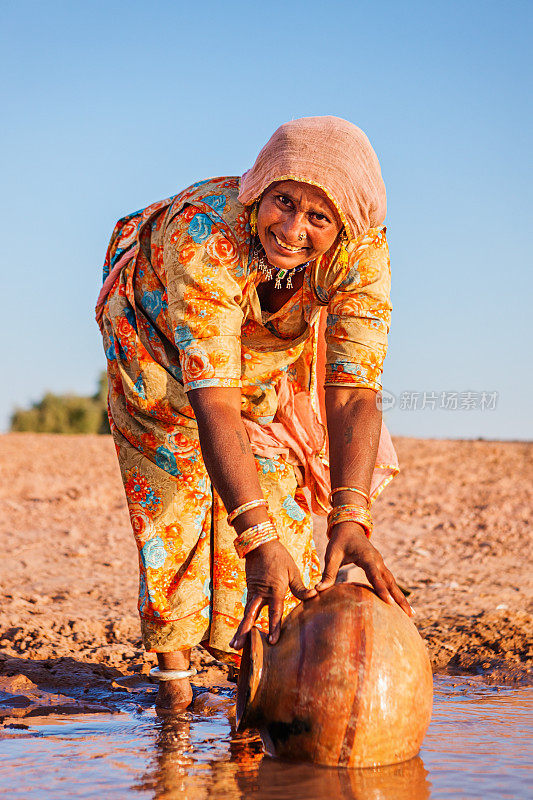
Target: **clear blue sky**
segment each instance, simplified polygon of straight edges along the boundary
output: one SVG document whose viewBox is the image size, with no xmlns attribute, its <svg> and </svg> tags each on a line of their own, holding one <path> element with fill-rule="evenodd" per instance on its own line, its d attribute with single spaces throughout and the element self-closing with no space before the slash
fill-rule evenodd
<svg viewBox="0 0 533 800">
<path fill-rule="evenodd" d="M 387 417 L 392 433 L 429 437 L 533 438 L 531 347 L 531 206 L 531 2 L 435 1 L 329 2 L 274 0 L 270 2 L 90 1 L 4 2 L 1 6 L 2 158 L 2 271 L 3 389 L 0 400 L 0 429 L 6 429 L 12 408 L 40 398 L 44 391 L 92 393 L 104 359 L 93 312 L 107 240 L 117 218 L 208 176 L 242 173 L 278 124 L 298 116 L 336 114 L 365 129 L 379 156 L 388 192 L 387 222 L 393 274 L 393 320 L 383 385 L 398 398 Z M 483 391 L 500 393 L 495 410 L 410 410 L 401 406 L 422 401 L 424 392 L 472 392 L 477 405 Z"/>
</svg>

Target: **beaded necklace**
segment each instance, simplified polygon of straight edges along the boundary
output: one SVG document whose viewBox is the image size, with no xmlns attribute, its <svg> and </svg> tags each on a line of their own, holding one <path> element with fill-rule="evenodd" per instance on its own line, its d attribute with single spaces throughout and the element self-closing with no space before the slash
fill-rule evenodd
<svg viewBox="0 0 533 800">
<path fill-rule="evenodd" d="M 292 281 L 292 277 L 303 270 L 309 265 L 309 261 L 291 269 L 287 270 L 271 266 L 267 261 L 264 249 L 260 243 L 255 248 L 255 254 L 257 258 L 258 268 L 261 273 L 265 276 L 266 280 L 271 280 L 275 275 L 275 289 L 282 289 L 282 280 L 286 279 L 285 287 L 289 289 L 293 287 Z"/>
</svg>

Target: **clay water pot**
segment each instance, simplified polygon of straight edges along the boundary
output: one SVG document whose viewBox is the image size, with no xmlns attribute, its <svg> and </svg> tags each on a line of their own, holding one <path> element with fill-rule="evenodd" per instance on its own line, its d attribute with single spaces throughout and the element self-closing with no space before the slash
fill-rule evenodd
<svg viewBox="0 0 533 800">
<path fill-rule="evenodd" d="M 369 587 L 358 584 L 338 584 L 296 607 L 285 619 L 278 644 L 272 646 L 257 628 L 252 628 L 243 651 L 237 695 L 237 722 L 239 730 L 249 727 L 258 727 L 266 752 L 284 759 L 297 760 L 333 766 L 354 767 L 380 766 L 405 761 L 417 754 L 430 721 L 432 702 L 432 673 L 426 648 L 412 621 L 398 606 L 385 604 Z"/>
</svg>

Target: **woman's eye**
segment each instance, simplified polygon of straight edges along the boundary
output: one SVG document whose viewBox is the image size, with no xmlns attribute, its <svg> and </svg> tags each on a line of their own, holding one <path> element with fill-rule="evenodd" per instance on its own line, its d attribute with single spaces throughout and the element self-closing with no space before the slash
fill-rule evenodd
<svg viewBox="0 0 533 800">
<path fill-rule="evenodd" d="M 279 194 L 278 199 L 283 205 L 290 205 L 291 202 L 289 198 L 285 196 Z"/>
<path fill-rule="evenodd" d="M 315 220 L 321 223 L 328 223 L 329 219 L 323 214 L 319 213 L 315 213 L 314 216 Z"/>
</svg>

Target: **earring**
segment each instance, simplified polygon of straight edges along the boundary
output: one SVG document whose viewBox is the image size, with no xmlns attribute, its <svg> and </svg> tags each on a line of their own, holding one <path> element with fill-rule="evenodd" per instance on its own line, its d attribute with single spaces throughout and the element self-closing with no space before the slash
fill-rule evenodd
<svg viewBox="0 0 533 800">
<path fill-rule="evenodd" d="M 337 256 L 337 263 L 344 269 L 348 267 L 349 259 L 349 253 L 348 249 L 349 247 L 348 238 L 345 231 L 344 231 L 340 239 Z"/>
<path fill-rule="evenodd" d="M 250 213 L 250 219 L 249 221 L 251 233 L 256 236 L 257 232 L 258 208 L 258 203 L 254 203 L 254 204 Z"/>
</svg>

